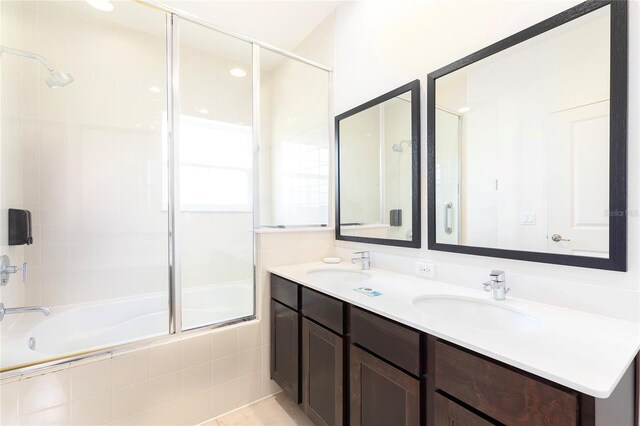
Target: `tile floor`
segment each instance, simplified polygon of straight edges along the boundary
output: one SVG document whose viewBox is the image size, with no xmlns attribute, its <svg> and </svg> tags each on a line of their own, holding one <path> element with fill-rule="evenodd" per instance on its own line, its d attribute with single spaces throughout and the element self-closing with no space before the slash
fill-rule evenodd
<svg viewBox="0 0 640 426">
<path fill-rule="evenodd" d="M 309 418 L 305 415 L 301 408 L 288 398 L 283 392 L 277 394 L 208 422 L 200 425 L 201 426 L 290 426 L 312 426 L 313 424 Z"/>
</svg>

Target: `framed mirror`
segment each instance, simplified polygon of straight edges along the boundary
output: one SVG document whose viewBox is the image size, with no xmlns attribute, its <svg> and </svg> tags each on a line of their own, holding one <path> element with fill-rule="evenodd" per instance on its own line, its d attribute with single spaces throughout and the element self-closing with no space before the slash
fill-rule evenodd
<svg viewBox="0 0 640 426">
<path fill-rule="evenodd" d="M 335 119 L 336 163 L 336 239 L 350 241 L 407 247 L 419 248 L 421 241 L 420 184 L 420 84 L 418 79 L 339 115 Z"/>
<path fill-rule="evenodd" d="M 434 250 L 610 270 L 625 271 L 627 264 L 627 1 L 587 1 L 438 70 L 428 75 L 428 248 Z"/>
</svg>

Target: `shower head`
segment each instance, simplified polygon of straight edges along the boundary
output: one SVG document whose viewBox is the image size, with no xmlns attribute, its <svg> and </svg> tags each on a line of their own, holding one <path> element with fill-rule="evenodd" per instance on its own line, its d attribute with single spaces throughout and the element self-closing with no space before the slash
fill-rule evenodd
<svg viewBox="0 0 640 426">
<path fill-rule="evenodd" d="M 46 84 L 52 89 L 55 89 L 66 86 L 74 81 L 73 77 L 69 74 L 65 73 L 61 73 L 57 71 L 53 70 L 51 73 L 50 77 L 45 80 Z"/>
<path fill-rule="evenodd" d="M 11 54 L 37 60 L 45 66 L 50 73 L 50 77 L 45 80 L 48 86 L 53 89 L 59 88 L 67 85 L 73 82 L 73 77 L 69 74 L 56 71 L 48 61 L 42 56 L 36 53 L 24 50 L 11 48 L 3 46 L 0 46 L 0 57 L 4 52 Z"/>
<path fill-rule="evenodd" d="M 398 152 L 403 152 L 404 150 L 403 144 L 405 144 L 405 143 L 409 146 L 413 145 L 412 144 L 412 141 L 408 140 L 401 140 L 400 142 L 393 145 L 392 147 L 393 151 Z"/>
</svg>

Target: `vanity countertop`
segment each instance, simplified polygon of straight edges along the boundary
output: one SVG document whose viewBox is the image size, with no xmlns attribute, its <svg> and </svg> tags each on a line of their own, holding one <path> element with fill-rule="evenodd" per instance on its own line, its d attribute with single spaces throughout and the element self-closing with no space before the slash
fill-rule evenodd
<svg viewBox="0 0 640 426">
<path fill-rule="evenodd" d="M 413 304 L 414 299 L 421 296 L 438 295 L 489 300 L 491 294 L 482 291 L 480 282 L 477 290 L 432 280 L 376 269 L 362 271 L 371 277 L 363 281 L 331 282 L 314 278 L 307 273 L 321 269 L 360 271 L 359 267 L 348 264 L 330 265 L 316 262 L 303 264 L 268 268 L 272 273 L 427 333 L 583 393 L 599 398 L 608 398 L 611 394 L 640 349 L 640 324 L 539 303 L 531 302 L 507 296 L 506 300 L 488 302 L 525 313 L 538 320 L 539 326 L 527 331 L 496 331 L 479 327 L 463 326 L 422 311 Z M 364 286 L 369 287 L 383 294 L 377 297 L 372 297 L 353 290 Z M 479 324 L 488 319 L 479 314 L 477 320 Z"/>
</svg>

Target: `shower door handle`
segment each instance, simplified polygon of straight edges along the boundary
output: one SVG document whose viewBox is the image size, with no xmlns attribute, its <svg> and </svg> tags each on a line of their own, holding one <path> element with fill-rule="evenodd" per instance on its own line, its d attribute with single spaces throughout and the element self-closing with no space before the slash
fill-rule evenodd
<svg viewBox="0 0 640 426">
<path fill-rule="evenodd" d="M 452 208 L 453 206 L 452 202 L 446 202 L 444 205 L 444 231 L 447 235 L 452 233 L 452 228 L 451 224 L 452 218 Z"/>
</svg>

